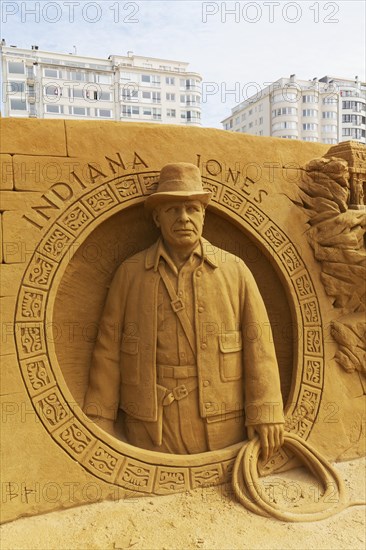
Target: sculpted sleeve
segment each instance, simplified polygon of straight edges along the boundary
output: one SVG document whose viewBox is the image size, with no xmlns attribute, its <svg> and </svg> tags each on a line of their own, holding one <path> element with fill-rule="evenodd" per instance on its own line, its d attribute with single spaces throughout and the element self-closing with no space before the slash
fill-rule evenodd
<svg viewBox="0 0 366 550">
<path fill-rule="evenodd" d="M 249 270 L 245 267 L 245 279 L 244 302 L 242 322 L 244 359 L 245 387 L 245 406 L 246 426 L 251 425 L 269 423 L 284 423 L 282 400 L 278 367 L 269 320 L 264 303 L 253 276 Z"/>
<path fill-rule="evenodd" d="M 127 271 L 122 263 L 117 271 L 110 287 L 99 327 L 98 336 L 94 349 L 89 376 L 89 385 L 85 396 L 83 410 L 89 416 L 101 417 L 111 420 L 116 419 L 119 404 L 120 390 L 120 342 L 126 297 L 127 277 Z"/>
</svg>

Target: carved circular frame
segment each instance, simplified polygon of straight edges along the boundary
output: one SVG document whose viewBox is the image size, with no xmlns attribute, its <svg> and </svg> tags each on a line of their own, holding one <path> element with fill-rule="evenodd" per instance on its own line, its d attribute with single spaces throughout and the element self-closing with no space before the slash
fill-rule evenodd
<svg viewBox="0 0 366 550">
<path fill-rule="evenodd" d="M 99 224 L 118 212 L 141 202 L 155 189 L 159 171 L 143 171 L 108 180 L 82 195 L 61 212 L 37 247 L 24 274 L 17 299 L 15 325 L 17 355 L 24 383 L 31 401 L 44 426 L 55 442 L 85 469 L 96 477 L 126 490 L 146 494 L 167 494 L 198 487 L 222 483 L 229 478 L 240 444 L 220 450 L 194 455 L 171 455 L 143 450 L 117 440 L 101 430 L 86 417 L 79 406 L 72 405 L 73 398 L 64 380 L 52 342 L 46 340 L 47 327 L 52 321 L 56 291 L 71 256 Z M 212 192 L 211 208 L 227 215 L 248 234 L 272 261 L 282 276 L 291 304 L 299 335 L 295 355 L 291 393 L 285 409 L 287 430 L 307 440 L 317 418 L 322 394 L 324 375 L 324 341 L 319 303 L 311 277 L 294 244 L 280 227 L 242 193 L 214 179 L 203 177 L 204 186 Z M 291 458 L 281 450 L 272 460 L 272 470 L 281 467 Z"/>
</svg>

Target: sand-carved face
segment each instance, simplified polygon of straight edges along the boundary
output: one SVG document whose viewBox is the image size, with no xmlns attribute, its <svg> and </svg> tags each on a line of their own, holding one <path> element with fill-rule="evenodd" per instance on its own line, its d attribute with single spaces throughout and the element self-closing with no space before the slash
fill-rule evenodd
<svg viewBox="0 0 366 550">
<path fill-rule="evenodd" d="M 181 201 L 174 200 L 165 202 L 153 211 L 153 217 L 156 224 L 160 229 L 164 240 L 167 246 L 173 248 L 190 248 L 196 246 L 202 234 L 204 221 L 204 209 L 200 201 L 194 200 Z"/>
</svg>

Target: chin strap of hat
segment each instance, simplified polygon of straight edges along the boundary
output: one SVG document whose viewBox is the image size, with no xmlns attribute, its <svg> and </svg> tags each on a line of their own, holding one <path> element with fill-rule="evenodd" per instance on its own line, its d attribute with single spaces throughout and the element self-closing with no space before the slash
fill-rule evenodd
<svg viewBox="0 0 366 550">
<path fill-rule="evenodd" d="M 271 517 L 288 522 L 307 522 L 325 519 L 351 506 L 364 505 L 366 502 L 348 502 L 344 483 L 336 469 L 313 447 L 295 434 L 286 433 L 283 447 L 291 451 L 310 471 L 320 482 L 323 490 L 322 494 L 317 502 L 304 506 L 300 509 L 281 509 L 271 496 L 267 494 L 259 479 L 258 466 L 258 461 L 261 448 L 259 438 L 255 437 L 243 446 L 237 456 L 233 471 L 232 482 L 234 491 L 239 501 L 249 510 L 259 515 Z"/>
</svg>

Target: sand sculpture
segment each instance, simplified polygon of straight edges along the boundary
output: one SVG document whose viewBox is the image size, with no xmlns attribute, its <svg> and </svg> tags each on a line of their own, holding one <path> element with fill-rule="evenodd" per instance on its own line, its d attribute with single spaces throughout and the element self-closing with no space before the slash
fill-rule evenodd
<svg viewBox="0 0 366 550">
<path fill-rule="evenodd" d="M 155 223 L 161 229 L 161 238 L 148 249 L 129 258 L 118 269 L 110 289 L 100 326 L 99 336 L 94 352 L 89 385 L 84 404 L 86 414 L 91 410 L 96 421 L 113 429 L 119 406 L 122 410 L 127 441 L 137 447 L 180 454 L 191 454 L 220 449 L 244 441 L 246 424 L 252 437 L 256 431 L 260 436 L 266 460 L 279 449 L 283 441 L 283 409 L 277 363 L 272 337 L 266 338 L 262 329 L 270 324 L 262 299 L 250 271 L 238 257 L 225 253 L 202 238 L 205 210 L 212 193 L 203 190 L 199 167 L 188 163 L 167 164 L 161 171 L 157 190 L 145 200 L 145 205 L 152 213 Z"/>
<path fill-rule="evenodd" d="M 236 475 L 241 482 L 240 464 L 233 465 L 243 445 L 237 432 L 225 442 L 217 422 L 217 442 L 191 454 L 162 452 L 127 442 L 117 415 L 114 434 L 88 410 L 82 410 L 88 390 L 90 365 L 98 347 L 98 331 L 107 294 L 119 266 L 156 243 L 160 232 L 143 206 L 159 193 L 158 181 L 161 169 L 167 164 L 188 163 L 202 179 L 204 196 L 212 195 L 205 212 L 203 239 L 226 258 L 240 257 L 252 274 L 267 311 L 260 334 L 275 348 L 281 395 L 269 396 L 272 425 L 282 424 L 272 403 L 283 402 L 285 442 L 278 451 L 278 442 L 270 445 L 271 457 L 260 464 L 261 473 L 277 472 L 297 464 L 297 440 L 305 450 L 308 445 L 328 461 L 343 460 L 364 455 L 363 418 L 365 386 L 364 353 L 365 266 L 363 193 L 365 148 L 349 143 L 329 149 L 324 145 L 239 135 L 214 130 L 143 124 L 10 120 L 2 121 L 2 252 L 3 368 L 3 446 L 6 450 L 3 465 L 3 521 L 93 501 L 141 495 L 172 493 L 221 483 Z M 249 452 L 258 457 L 266 448 L 254 437 Z M 123 348 L 136 349 L 135 334 L 127 332 Z M 173 386 L 164 385 L 164 399 L 174 392 L 176 378 Z M 220 403 L 220 420 L 234 412 L 221 409 L 226 397 Z M 258 397 L 250 393 L 238 411 Z M 238 335 L 228 337 L 230 348 L 235 340 L 239 352 Z M 222 382 L 236 388 L 239 381 Z M 180 365 L 162 364 L 174 370 Z M 277 514 L 268 508 L 261 513 Z"/>
</svg>

